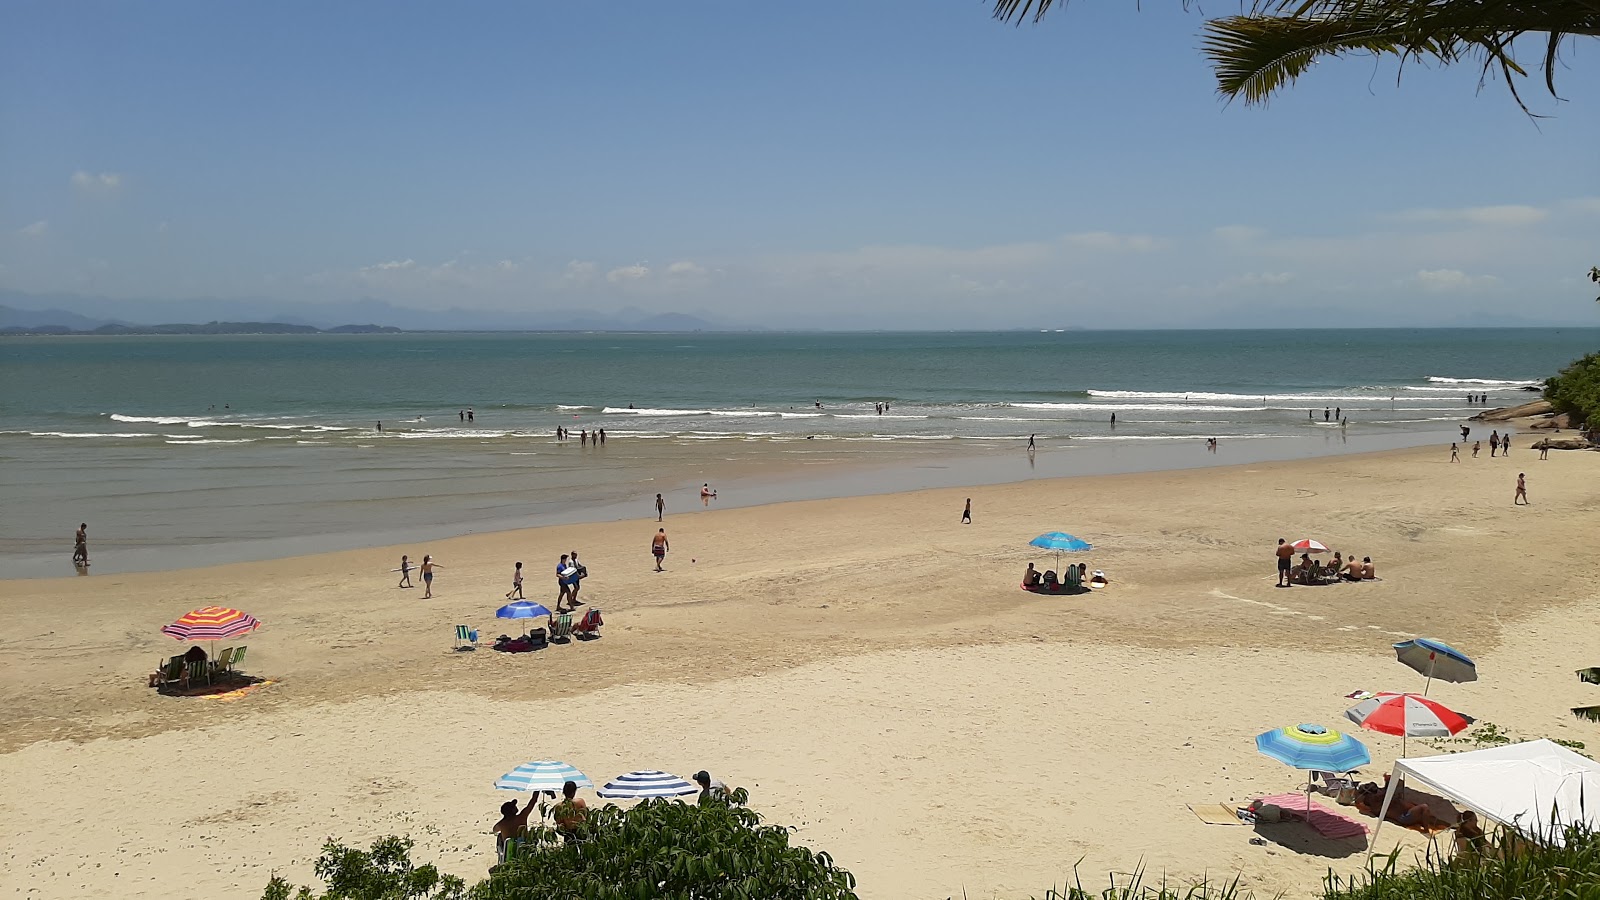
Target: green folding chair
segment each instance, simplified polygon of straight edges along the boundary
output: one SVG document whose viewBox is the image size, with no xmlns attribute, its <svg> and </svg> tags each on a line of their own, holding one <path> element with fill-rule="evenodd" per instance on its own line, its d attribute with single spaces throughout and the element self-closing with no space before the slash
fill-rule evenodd
<svg viewBox="0 0 1600 900">
<path fill-rule="evenodd" d="M 568 642 L 571 638 L 573 630 L 573 622 L 570 614 L 562 614 L 555 621 L 550 631 L 549 638 L 550 642 Z"/>
<path fill-rule="evenodd" d="M 201 659 L 197 659 L 188 662 L 188 667 L 186 683 L 186 687 L 192 687 L 197 684 L 210 685 L 210 677 L 208 661 Z"/>
<path fill-rule="evenodd" d="M 456 634 L 455 649 L 459 651 L 466 649 L 475 649 L 478 644 L 478 632 L 466 625 L 458 625 L 456 627 Z"/>
<path fill-rule="evenodd" d="M 247 646 L 240 646 L 235 651 L 231 661 L 231 666 L 236 669 L 243 666 L 246 654 Z"/>
</svg>

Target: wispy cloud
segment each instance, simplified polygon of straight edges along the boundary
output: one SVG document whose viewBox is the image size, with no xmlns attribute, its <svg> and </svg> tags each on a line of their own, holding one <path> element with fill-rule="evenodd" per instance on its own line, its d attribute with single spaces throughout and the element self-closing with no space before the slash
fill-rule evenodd
<svg viewBox="0 0 1600 900">
<path fill-rule="evenodd" d="M 670 264 L 665 271 L 668 276 L 690 277 L 706 275 L 707 269 L 691 261 L 678 261 Z"/>
<path fill-rule="evenodd" d="M 1160 241 L 1152 236 L 1140 234 L 1121 234 L 1099 231 L 1068 234 L 1062 238 L 1062 242 L 1070 246 L 1101 251 L 1126 252 L 1145 252 L 1156 249 L 1160 246 Z"/>
<path fill-rule="evenodd" d="M 414 259 L 408 258 L 407 259 L 386 261 L 363 267 L 359 271 L 364 274 L 380 273 L 415 269 L 417 265 Z"/>
<path fill-rule="evenodd" d="M 649 277 L 651 270 L 647 265 L 636 264 L 614 268 L 607 272 L 605 277 L 608 282 L 615 284 L 637 281 Z"/>
<path fill-rule="evenodd" d="M 121 186 L 122 180 L 121 174 L 113 172 L 105 172 L 93 173 L 79 169 L 70 176 L 70 185 L 79 191 L 90 192 L 107 192 L 116 190 Z"/>
<path fill-rule="evenodd" d="M 47 220 L 39 220 L 19 229 L 19 233 L 25 236 L 32 237 L 37 237 L 42 236 L 49 231 L 49 225 Z"/>
<path fill-rule="evenodd" d="M 1411 280 L 1413 284 L 1423 290 L 1435 293 L 1458 293 L 1491 288 L 1499 284 L 1499 279 L 1491 275 L 1470 275 L 1458 269 L 1435 269 L 1433 270 L 1419 270 Z"/>
<path fill-rule="evenodd" d="M 1212 235 L 1219 240 L 1232 244 L 1242 244 L 1258 240 L 1266 236 L 1265 230 L 1257 227 L 1245 225 L 1226 225 L 1217 227 L 1212 230 Z"/>
<path fill-rule="evenodd" d="M 1544 221 L 1549 215 L 1549 210 L 1541 207 L 1520 204 L 1451 208 L 1427 208 L 1407 210 L 1394 214 L 1393 218 L 1398 221 L 1406 222 L 1495 227 L 1525 227 Z"/>
</svg>

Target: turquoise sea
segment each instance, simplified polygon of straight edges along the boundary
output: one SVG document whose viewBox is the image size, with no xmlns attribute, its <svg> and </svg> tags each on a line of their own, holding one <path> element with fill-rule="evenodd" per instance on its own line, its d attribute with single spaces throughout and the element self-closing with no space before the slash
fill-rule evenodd
<svg viewBox="0 0 1600 900">
<path fill-rule="evenodd" d="M 730 503 L 1172 465 L 1212 464 L 1448 440 L 1462 419 L 1486 407 L 1531 400 L 1530 386 L 1600 343 L 1600 329 L 766 334 L 420 334 L 331 336 L 34 337 L 0 339 L 1 558 L 10 574 L 61 574 L 76 523 L 90 521 L 97 563 L 114 568 L 158 568 L 547 522 L 640 515 L 652 496 L 718 481 Z M 604 428 L 605 447 L 580 446 L 577 433 Z M 1203 458 L 1196 448 L 1216 436 L 1223 451 Z M 1040 445 L 1037 457 L 1021 463 L 1030 434 Z M 1468 393 L 1488 393 L 1488 404 L 1468 404 Z M 573 430 L 572 441 L 556 441 L 557 426 Z"/>
</svg>

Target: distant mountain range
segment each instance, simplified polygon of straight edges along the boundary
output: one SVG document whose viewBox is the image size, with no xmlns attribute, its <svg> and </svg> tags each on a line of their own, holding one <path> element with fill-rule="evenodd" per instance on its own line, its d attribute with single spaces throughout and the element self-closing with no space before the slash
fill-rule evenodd
<svg viewBox="0 0 1600 900">
<path fill-rule="evenodd" d="M 123 326 L 141 331 L 157 327 L 140 323 L 206 323 L 264 327 L 252 333 L 269 333 L 264 326 L 304 326 L 316 332 L 353 328 L 344 322 L 383 322 L 389 329 L 413 331 L 629 331 L 672 332 L 745 330 L 696 315 L 626 308 L 610 314 L 587 310 L 556 310 L 529 312 L 460 309 L 418 310 L 371 298 L 322 304 L 296 304 L 266 299 L 225 299 L 145 300 L 76 295 L 32 295 L 14 291 L 0 291 L 0 329 L 34 331 L 55 326 L 56 333 L 95 332 L 107 326 Z M 222 333 L 165 331 L 155 333 Z"/>
</svg>

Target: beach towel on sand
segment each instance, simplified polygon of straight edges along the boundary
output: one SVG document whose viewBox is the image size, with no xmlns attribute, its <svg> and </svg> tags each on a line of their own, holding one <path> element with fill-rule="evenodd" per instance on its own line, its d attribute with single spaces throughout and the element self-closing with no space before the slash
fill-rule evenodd
<svg viewBox="0 0 1600 900">
<path fill-rule="evenodd" d="M 1228 804 L 1217 802 L 1199 802 L 1188 804 L 1188 808 L 1204 823 L 1215 825 L 1243 825 L 1233 808 Z"/>
<path fill-rule="evenodd" d="M 1261 798 L 1258 803 L 1276 805 L 1291 817 L 1303 820 L 1325 837 L 1334 838 L 1364 837 L 1368 831 L 1367 827 L 1361 822 L 1309 800 L 1304 793 L 1287 793 Z"/>
</svg>

